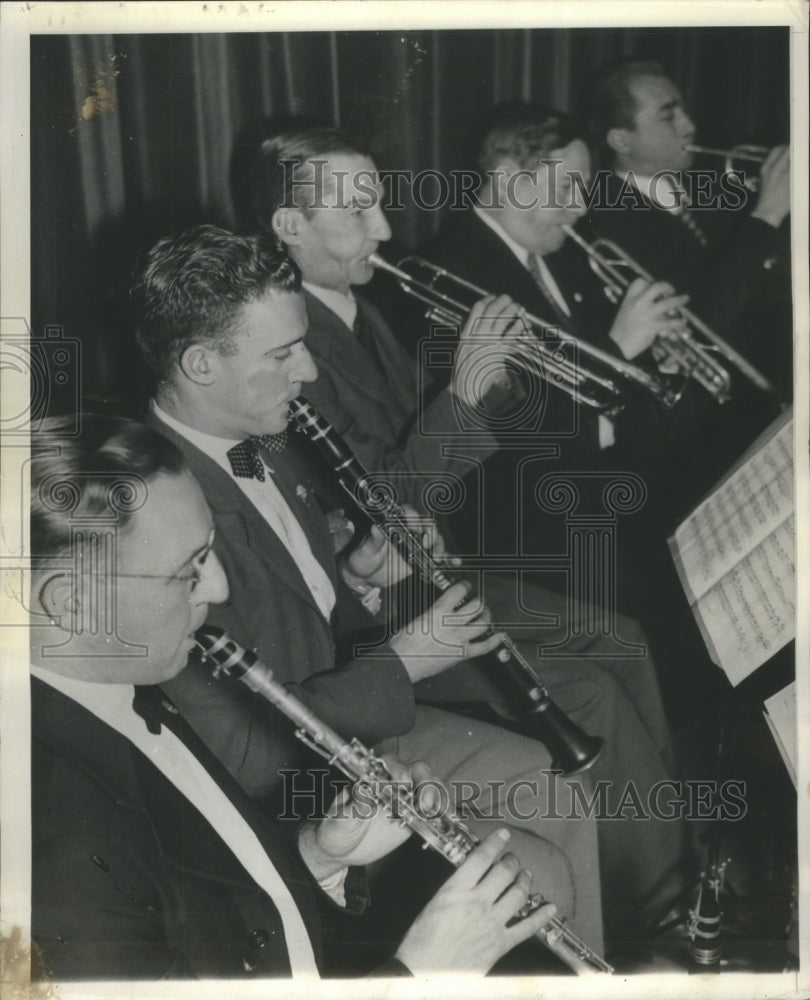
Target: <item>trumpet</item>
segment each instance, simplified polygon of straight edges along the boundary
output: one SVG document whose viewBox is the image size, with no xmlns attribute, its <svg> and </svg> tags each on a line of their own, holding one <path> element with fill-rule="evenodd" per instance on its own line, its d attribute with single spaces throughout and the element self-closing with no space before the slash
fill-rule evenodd
<svg viewBox="0 0 810 1000">
<path fill-rule="evenodd" d="M 609 354 L 560 328 L 523 311 L 526 327 L 519 336 L 514 357 L 524 370 L 541 378 L 566 393 L 578 403 L 607 415 L 616 414 L 625 407 L 627 389 L 631 388 L 648 395 L 664 409 L 671 409 L 678 397 L 657 379 L 641 369 Z M 405 292 L 428 305 L 427 315 L 434 321 L 451 326 L 461 326 L 477 300 L 491 293 L 420 257 L 406 257 L 396 267 L 375 253 L 368 258 L 373 266 L 392 274 Z M 578 359 L 573 361 L 566 357 L 565 345 L 576 346 Z"/>
<path fill-rule="evenodd" d="M 215 679 L 224 676 L 238 678 L 252 691 L 262 696 L 274 705 L 296 725 L 296 737 L 366 790 L 388 815 L 410 829 L 425 841 L 424 846 L 432 848 L 458 868 L 479 842 L 477 836 L 461 821 L 449 814 L 427 815 L 420 812 L 414 793 L 400 782 L 395 782 L 384 761 L 356 739 L 346 741 L 320 720 L 282 685 L 274 680 L 271 669 L 219 628 L 206 625 L 195 633 L 196 642 L 204 658 L 211 662 Z M 613 968 L 567 926 L 564 919 L 554 916 L 538 934 L 539 940 L 578 975 L 613 972 Z M 547 902 L 541 894 L 533 894 L 516 916 L 524 918 Z"/>
<path fill-rule="evenodd" d="M 751 192 L 756 192 L 759 187 L 759 173 L 746 173 L 736 164 L 748 162 L 762 165 L 770 151 L 765 147 L 747 144 L 741 144 L 730 149 L 721 149 L 688 144 L 684 147 L 687 151 L 701 155 L 722 157 L 725 161 L 723 174 L 740 173 L 743 185 Z"/>
<path fill-rule="evenodd" d="M 720 149 L 689 144 L 684 147 L 687 151 L 701 155 L 709 155 L 723 157 L 726 161 L 726 170 L 731 171 L 734 161 L 744 161 L 762 164 L 768 156 L 769 150 L 765 147 L 747 144 L 741 144 L 730 149 Z"/>
<path fill-rule="evenodd" d="M 674 362 L 680 372 L 702 385 L 719 404 L 726 402 L 731 396 L 731 375 L 715 355 L 733 366 L 760 390 L 772 394 L 776 393 L 774 386 L 752 365 L 691 310 L 681 307 L 677 315 L 685 320 L 689 329 L 683 332 L 669 332 L 659 335 L 652 348 L 657 359 Z M 640 278 L 651 283 L 655 280 L 648 272 L 613 241 L 601 238 L 589 243 L 570 226 L 563 226 L 564 231 L 587 255 L 591 268 L 604 284 L 605 295 L 616 305 L 633 279 Z"/>
<path fill-rule="evenodd" d="M 405 512 L 384 489 L 375 489 L 370 483 L 368 473 L 339 434 L 304 398 L 298 396 L 290 403 L 290 413 L 299 431 L 316 445 L 337 476 L 341 486 L 363 513 L 380 528 L 397 551 L 425 582 L 441 593 L 452 586 L 452 581 L 421 542 L 417 534 L 410 526 Z M 527 713 L 539 738 L 552 755 L 552 767 L 568 776 L 589 768 L 598 758 L 604 748 L 604 739 L 586 734 L 553 702 L 546 685 L 512 639 L 508 635 L 494 653 L 515 686 L 524 696 Z"/>
</svg>

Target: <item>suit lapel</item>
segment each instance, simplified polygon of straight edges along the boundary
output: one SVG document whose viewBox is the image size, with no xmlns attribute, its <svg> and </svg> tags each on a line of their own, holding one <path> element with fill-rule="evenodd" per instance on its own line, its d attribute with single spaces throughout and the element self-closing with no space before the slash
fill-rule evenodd
<svg viewBox="0 0 810 1000">
<path fill-rule="evenodd" d="M 305 291 L 305 301 L 310 322 L 306 336 L 306 344 L 315 356 L 322 359 L 325 365 L 379 404 L 390 407 L 391 399 L 391 389 L 364 348 L 358 341 L 355 335 L 338 316 L 316 297 Z"/>
<path fill-rule="evenodd" d="M 487 269 L 492 276 L 492 280 L 485 290 L 493 294 L 508 294 L 520 305 L 544 318 L 547 306 L 531 275 L 503 240 L 487 225 L 478 218 L 473 212 L 467 217 L 470 245 L 479 249 L 485 259 Z"/>
<path fill-rule="evenodd" d="M 228 524 L 228 537 L 241 534 L 244 541 L 273 574 L 321 614 L 308 586 L 290 553 L 253 504 L 232 479 L 210 458 L 150 412 L 145 421 L 177 446 L 184 455 L 192 472 L 197 479 L 217 520 Z M 304 505 L 286 475 L 277 473 L 276 482 L 295 515 L 299 518 L 311 544 L 314 538 L 313 554 L 319 559 L 327 572 L 334 578 L 334 561 L 326 527 L 310 535 L 309 529 L 316 516 L 312 511 L 302 512 Z"/>
</svg>

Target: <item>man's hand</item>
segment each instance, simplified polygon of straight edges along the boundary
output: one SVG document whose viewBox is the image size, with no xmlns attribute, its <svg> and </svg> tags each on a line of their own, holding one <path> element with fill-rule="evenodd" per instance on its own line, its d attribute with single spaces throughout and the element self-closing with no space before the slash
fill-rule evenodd
<svg viewBox="0 0 810 1000">
<path fill-rule="evenodd" d="M 771 151 L 762 166 L 760 176 L 760 192 L 756 207 L 752 213 L 752 217 L 761 219 L 777 229 L 790 210 L 790 161 L 789 146 L 778 146 Z"/>
<path fill-rule="evenodd" d="M 490 614 L 479 597 L 461 604 L 469 590 L 467 583 L 459 582 L 444 591 L 432 607 L 395 634 L 389 644 L 401 659 L 413 683 L 438 673 L 464 660 L 488 653 L 504 640 L 502 632 L 480 638 L 488 628 L 491 620 Z"/>
<path fill-rule="evenodd" d="M 410 927 L 396 955 L 415 975 L 429 974 L 435 971 L 484 974 L 504 955 L 517 945 L 540 931 L 557 911 L 550 903 L 509 928 L 505 926 L 526 903 L 531 890 L 532 877 L 511 853 L 502 855 L 509 832 L 501 829 L 491 835 L 476 848 L 436 894 Z"/>
<path fill-rule="evenodd" d="M 374 525 L 369 534 L 360 545 L 353 549 L 339 567 L 344 580 L 351 589 L 362 591 L 370 586 L 386 587 L 399 581 L 409 575 L 411 571 L 408 565 L 389 543 L 382 529 Z"/>
<path fill-rule="evenodd" d="M 342 577 L 351 589 L 360 590 L 369 586 L 386 587 L 400 581 L 411 573 L 410 567 L 388 542 L 382 530 L 375 525 L 366 539 L 350 553 L 341 566 Z M 420 540 L 423 547 L 432 552 L 434 557 L 444 564 L 457 565 L 461 562 L 455 557 L 447 557 L 444 540 L 432 521 L 420 516 L 414 508 L 408 505 L 401 505 L 407 522 L 417 534 L 421 534 Z"/>
<path fill-rule="evenodd" d="M 675 333 L 683 331 L 687 325 L 684 320 L 676 315 L 678 309 L 688 302 L 689 295 L 677 295 L 672 285 L 666 282 L 648 282 L 639 277 L 629 285 L 608 336 L 618 345 L 625 359 L 633 359 L 652 345 L 659 333 L 666 332 Z"/>
<path fill-rule="evenodd" d="M 355 790 L 354 794 L 345 788 L 334 800 L 324 820 L 319 823 L 306 823 L 299 832 L 299 850 L 307 866 L 317 880 L 322 881 L 347 867 L 367 865 L 389 854 L 409 837 L 411 831 L 397 820 L 389 819 L 384 808 L 376 804 L 366 790 Z M 419 761 L 408 765 L 387 754 L 383 758 L 392 776 L 392 780 L 412 787 L 427 782 L 426 796 L 433 791 L 434 776 L 428 767 Z M 424 807 L 429 810 L 436 808 L 436 801 L 424 801 Z"/>
<path fill-rule="evenodd" d="M 461 332 L 451 382 L 451 391 L 465 404 L 472 407 L 478 406 L 491 387 L 498 385 L 507 385 L 510 377 L 505 364 L 506 360 L 515 350 L 519 336 L 527 331 L 525 311 L 508 296 L 488 296 L 475 303 Z"/>
</svg>

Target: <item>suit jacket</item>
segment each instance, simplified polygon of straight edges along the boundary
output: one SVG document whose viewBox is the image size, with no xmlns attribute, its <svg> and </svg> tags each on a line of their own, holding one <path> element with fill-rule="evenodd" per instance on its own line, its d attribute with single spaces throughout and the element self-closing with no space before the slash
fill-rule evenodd
<svg viewBox="0 0 810 1000">
<path fill-rule="evenodd" d="M 529 271 L 517 259 L 505 242 L 473 212 L 469 211 L 453 218 L 423 250 L 425 257 L 494 294 L 507 294 L 533 314 L 548 322 L 555 323 L 558 318 Z M 584 339 L 593 342 L 600 340 L 610 327 L 610 313 L 600 288 L 595 282 L 578 253 L 570 253 L 569 240 L 561 250 L 544 258 L 571 312 L 569 331 Z"/>
<path fill-rule="evenodd" d="M 423 490 L 442 472 L 463 478 L 474 467 L 472 462 L 445 445 L 458 442 L 464 426 L 451 393 L 445 389 L 432 394 L 429 377 L 419 386 L 416 368 L 377 309 L 359 296 L 356 303 L 371 336 L 365 347 L 339 317 L 312 294 L 304 292 L 309 322 L 305 343 L 315 359 L 319 374 L 316 381 L 305 386 L 303 393 L 347 441 L 362 464 L 371 472 L 383 472 L 397 490 L 398 499 L 424 510 Z M 493 435 L 485 429 L 475 431 L 475 446 L 464 444 L 464 453 L 473 455 L 475 460 L 483 461 L 498 447 Z M 496 397 L 496 408 L 504 402 L 495 389 L 492 395 Z"/>
<path fill-rule="evenodd" d="M 780 256 L 788 256 L 787 234 L 741 211 L 717 209 L 693 210 L 692 216 L 704 232 L 708 245 L 704 248 L 692 231 L 677 217 L 657 206 L 634 190 L 632 198 L 622 198 L 623 180 L 610 172 L 606 185 L 607 205 L 593 207 L 585 220 L 582 233 L 590 241 L 597 236 L 612 239 L 657 279 L 670 281 L 678 291 L 690 294 L 689 306 L 711 326 L 724 334 L 737 335 L 737 322 L 761 292 Z M 743 351 L 744 341 L 736 344 Z"/>
<path fill-rule="evenodd" d="M 579 406 L 548 382 L 538 382 L 535 376 L 524 376 L 524 391 L 540 401 L 536 413 L 529 407 L 527 420 L 508 436 L 508 448 L 502 448 L 487 466 L 484 488 L 486 510 L 485 537 L 489 551 L 554 553 L 565 550 L 566 529 L 560 520 L 539 512 L 533 489 L 538 479 L 546 474 L 574 470 L 600 471 L 611 464 L 611 452 L 600 448 L 597 415 L 587 407 Z M 557 326 L 559 319 L 530 274 L 500 237 L 472 211 L 455 216 L 423 250 L 422 255 L 460 277 L 496 294 L 506 294 L 542 320 Z M 603 294 L 575 256 L 550 255 L 545 259 L 571 311 L 570 332 L 611 352 L 613 344 L 604 337 L 610 325 Z M 473 545 L 480 517 L 471 524 L 468 519 L 457 526 L 462 537 Z M 524 477 L 523 486 L 518 486 L 518 476 Z"/>
<path fill-rule="evenodd" d="M 125 738 L 68 697 L 32 677 L 32 815 L 33 837 L 32 932 L 37 948 L 34 975 L 68 979 L 246 978 L 289 975 L 290 968 L 281 918 L 272 900 L 257 886 L 210 824 L 150 761 Z M 189 730 L 180 716 L 169 711 L 157 688 L 137 688 L 140 711 L 157 724 L 169 726 L 196 755 L 252 827 L 288 887 L 310 933 L 317 958 L 322 950 L 317 895 L 325 898 L 289 845 Z"/>
<path fill-rule="evenodd" d="M 507 294 L 534 315 L 551 324 L 559 324 L 559 318 L 528 271 L 499 236 L 473 212 L 469 211 L 452 219 L 422 251 L 426 258 L 494 294 Z M 616 350 L 606 336 L 612 320 L 602 292 L 577 254 L 572 254 L 566 246 L 559 252 L 544 258 L 572 314 L 567 324 L 568 331 L 611 352 Z M 542 438 L 556 443 L 561 449 L 560 464 L 565 467 L 600 468 L 604 460 L 598 442 L 597 420 L 592 411 L 575 405 L 566 395 L 545 383 L 546 407 L 540 428 Z"/>
<path fill-rule="evenodd" d="M 188 441 L 150 413 L 147 422 L 181 449 L 211 508 L 216 528 L 215 550 L 227 573 L 231 594 L 224 604 L 210 607 L 208 623 L 219 626 L 256 651 L 283 684 L 325 722 L 347 738 L 355 736 L 368 745 L 410 731 L 415 719 L 413 688 L 403 664 L 387 645 L 376 646 L 373 655 L 350 658 L 336 667 L 332 624 L 325 619 L 289 552 L 229 474 Z M 314 758 L 294 737 L 292 725 L 238 680 L 212 681 L 209 669 L 192 659 L 186 670 L 163 686 L 195 730 L 250 795 L 266 795 L 277 788 L 279 769 L 311 764 Z M 377 626 L 336 573 L 332 540 L 324 517 L 316 501 L 314 487 L 299 456 L 296 435 L 282 456 L 273 456 L 274 479 L 306 533 L 315 555 L 332 579 L 337 595 L 336 632 L 353 632 Z"/>
<path fill-rule="evenodd" d="M 610 172 L 606 187 L 607 205 L 592 208 L 579 227 L 586 240 L 602 237 L 613 240 L 657 279 L 669 281 L 679 291 L 690 295 L 689 307 L 789 394 L 792 380 L 792 346 L 789 287 L 774 305 L 771 297 L 784 274 L 778 258 L 787 255 L 786 233 L 740 211 L 715 209 L 693 210 L 692 214 L 707 239 L 705 248 L 683 221 L 650 202 L 633 188 L 633 198 L 622 198 L 622 179 Z M 650 422 L 625 420 L 626 437 L 633 443 L 626 451 L 630 463 L 647 476 L 652 492 L 665 501 L 665 519 L 671 528 L 778 413 L 776 401 L 755 388 L 732 366 L 727 366 L 732 378 L 732 400 L 720 408 L 705 391 L 689 380 L 682 400 L 666 419 Z"/>
</svg>

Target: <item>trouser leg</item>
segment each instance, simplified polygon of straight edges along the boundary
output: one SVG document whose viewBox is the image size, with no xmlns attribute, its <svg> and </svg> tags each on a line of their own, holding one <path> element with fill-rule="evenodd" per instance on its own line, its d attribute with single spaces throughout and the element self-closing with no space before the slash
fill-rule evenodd
<svg viewBox="0 0 810 1000">
<path fill-rule="evenodd" d="M 602 948 L 601 900 L 596 825 L 593 819 L 580 816 L 578 802 L 569 790 L 570 782 L 589 787 L 588 779 L 568 779 L 548 774 L 551 759 L 543 746 L 535 741 L 480 722 L 419 705 L 416 725 L 408 735 L 384 742 L 380 749 L 392 752 L 406 760 L 424 760 L 444 783 L 468 802 L 472 815 L 468 824 L 481 839 L 499 827 L 506 826 L 512 832 L 509 848 L 533 874 L 535 888 L 557 904 L 561 916 L 566 915 L 575 929 L 594 949 Z"/>
</svg>

